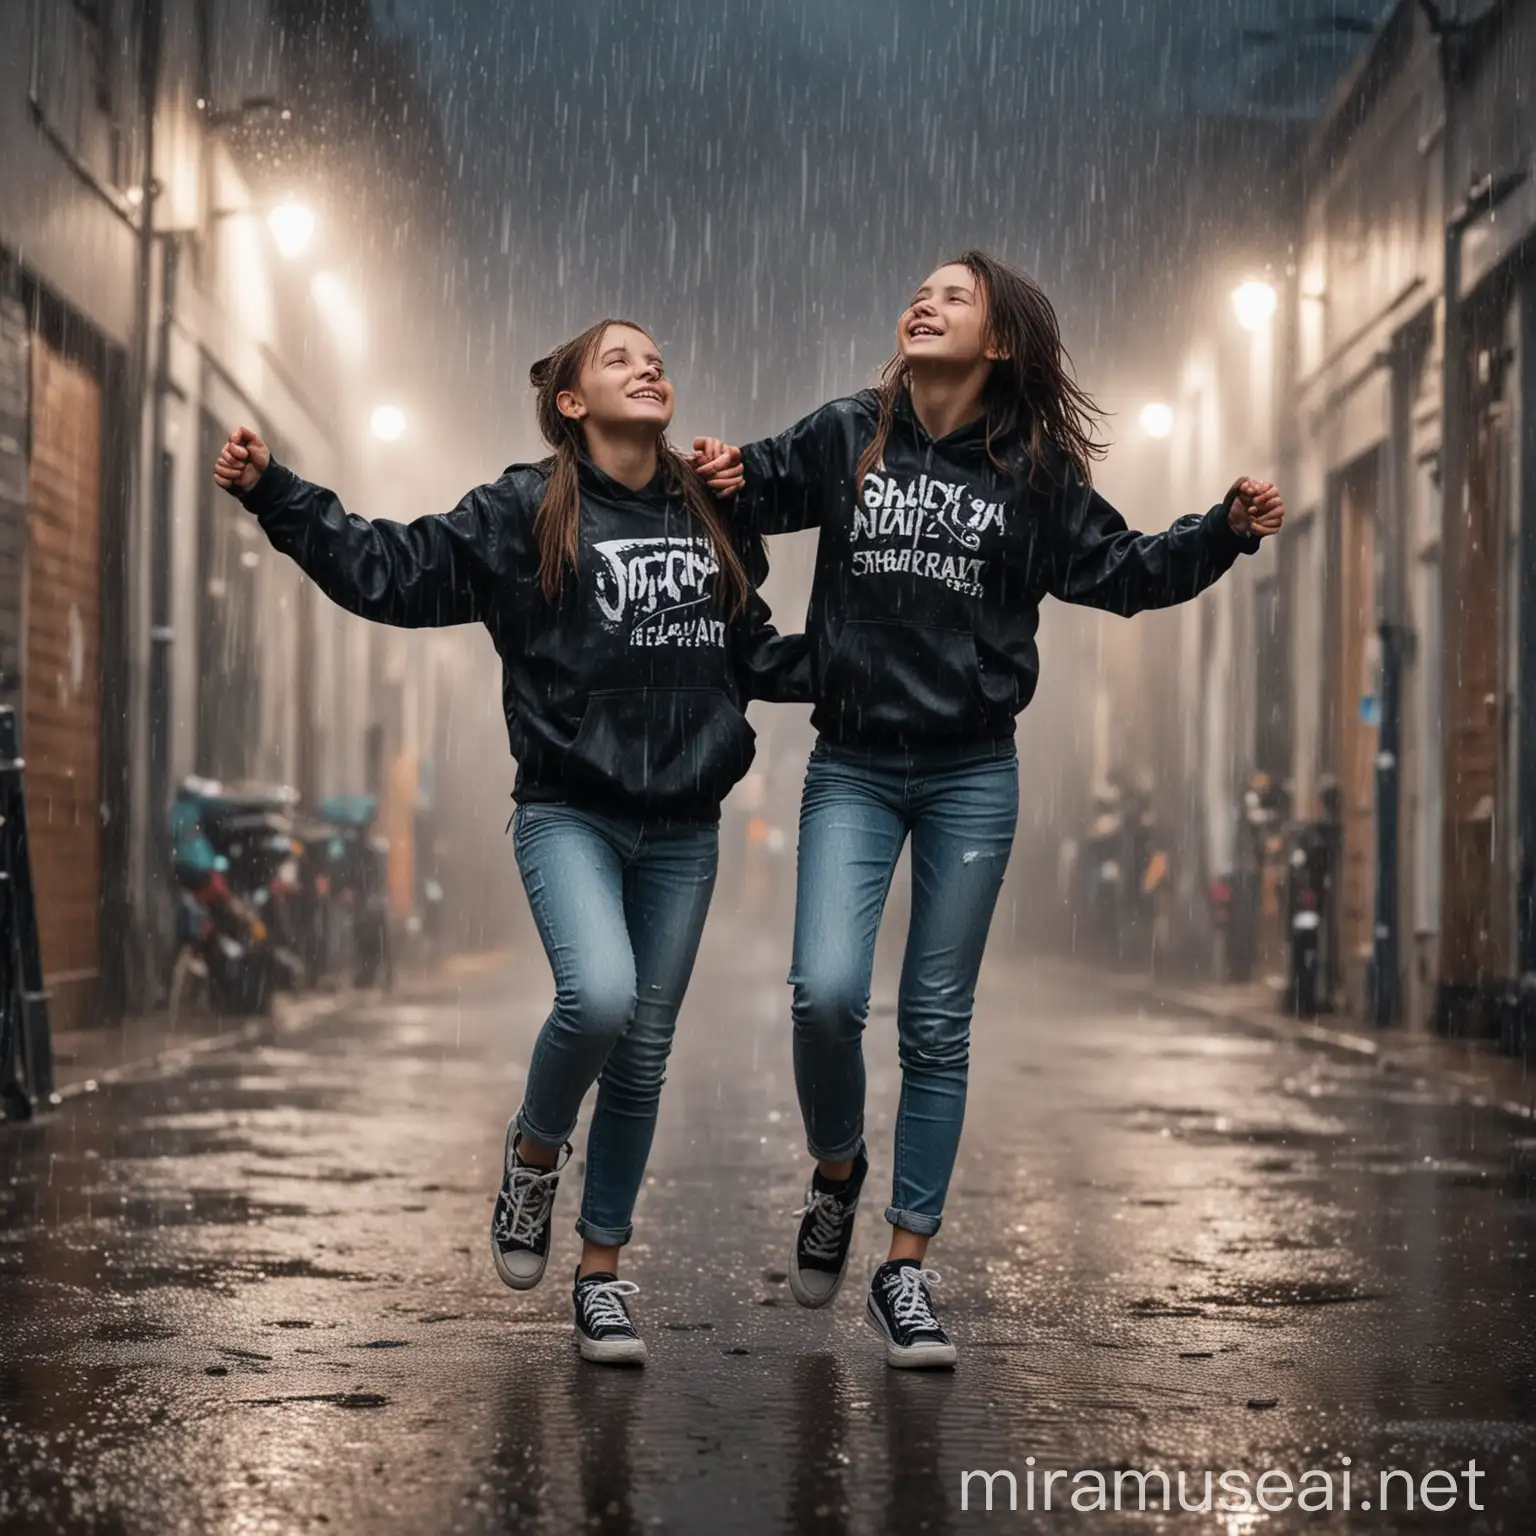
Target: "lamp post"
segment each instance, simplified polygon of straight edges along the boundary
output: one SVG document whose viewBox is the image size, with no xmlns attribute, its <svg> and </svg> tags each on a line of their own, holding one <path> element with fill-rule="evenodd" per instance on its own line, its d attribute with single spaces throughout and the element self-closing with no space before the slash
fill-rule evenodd
<svg viewBox="0 0 1536 1536">
<path fill-rule="evenodd" d="M 316 216 L 307 204 L 289 199 L 277 204 L 267 216 L 267 223 L 275 243 L 285 259 L 294 260 L 308 249 L 316 229 Z"/>
<path fill-rule="evenodd" d="M 376 407 L 370 418 L 370 430 L 373 437 L 381 442 L 392 443 L 399 441 L 405 434 L 408 425 L 406 416 L 402 409 L 395 405 L 386 403 Z"/>
<path fill-rule="evenodd" d="M 1247 280 L 1240 284 L 1232 293 L 1232 304 L 1239 323 L 1248 332 L 1259 332 L 1275 317 L 1278 305 L 1278 297 L 1275 289 L 1270 283 L 1260 280 Z"/>
<path fill-rule="evenodd" d="M 318 219 L 311 205 L 289 196 L 266 210 L 265 220 L 274 243 L 285 260 L 294 261 L 309 249 L 318 226 Z M 255 203 L 233 207 L 213 209 L 209 215 L 210 223 L 237 218 L 262 216 L 262 208 Z M 188 231 L 161 231 L 165 233 L 183 234 Z"/>
<path fill-rule="evenodd" d="M 1142 407 L 1138 419 L 1142 431 L 1149 438 L 1156 440 L 1165 440 L 1171 435 L 1174 425 L 1174 413 L 1172 407 L 1162 401 L 1150 401 Z"/>
</svg>

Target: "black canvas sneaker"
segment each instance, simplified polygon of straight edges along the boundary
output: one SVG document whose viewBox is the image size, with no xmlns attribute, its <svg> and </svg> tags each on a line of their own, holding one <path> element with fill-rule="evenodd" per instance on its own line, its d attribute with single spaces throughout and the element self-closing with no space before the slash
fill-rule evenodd
<svg viewBox="0 0 1536 1536">
<path fill-rule="evenodd" d="M 573 1150 L 567 1142 L 554 1166 L 547 1168 L 524 1163 L 515 1154 L 515 1121 L 508 1125 L 505 1147 L 503 1183 L 495 1205 L 491 1230 L 493 1260 L 498 1274 L 507 1286 L 520 1290 L 532 1289 L 543 1278 L 549 1250 L 552 1209 L 560 1174 Z"/>
<path fill-rule="evenodd" d="M 817 1309 L 833 1301 L 844 1279 L 861 1188 L 868 1171 L 867 1157 L 862 1146 L 854 1160 L 853 1171 L 846 1180 L 834 1182 L 825 1179 L 817 1167 L 807 1190 L 805 1203 L 797 1213 L 802 1217 L 789 1269 L 789 1288 L 800 1306 Z"/>
<path fill-rule="evenodd" d="M 929 1287 L 939 1283 L 939 1274 L 923 1268 L 918 1260 L 906 1259 L 886 1262 L 877 1268 L 871 1280 L 866 1312 L 870 1324 L 885 1337 L 887 1363 L 898 1368 L 929 1368 L 952 1367 L 956 1362 L 956 1351 L 933 1313 Z"/>
<path fill-rule="evenodd" d="M 648 1351 L 629 1316 L 623 1297 L 639 1293 L 639 1287 L 632 1282 L 618 1279 L 611 1273 L 597 1272 L 576 1279 L 573 1291 L 576 1337 L 581 1357 L 601 1364 L 644 1365 Z"/>
</svg>

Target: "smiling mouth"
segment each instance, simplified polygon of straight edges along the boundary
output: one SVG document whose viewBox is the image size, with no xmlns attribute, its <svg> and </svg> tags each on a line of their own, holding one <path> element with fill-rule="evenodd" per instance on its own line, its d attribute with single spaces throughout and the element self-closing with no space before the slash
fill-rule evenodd
<svg viewBox="0 0 1536 1536">
<path fill-rule="evenodd" d="M 633 400 L 648 400 L 659 404 L 664 403 L 660 393 L 652 389 L 643 389 L 634 392 L 627 397 Z"/>
<path fill-rule="evenodd" d="M 909 339 L 915 339 L 920 336 L 933 337 L 938 337 L 942 334 L 938 329 L 926 324 L 916 324 L 909 327 Z"/>
</svg>

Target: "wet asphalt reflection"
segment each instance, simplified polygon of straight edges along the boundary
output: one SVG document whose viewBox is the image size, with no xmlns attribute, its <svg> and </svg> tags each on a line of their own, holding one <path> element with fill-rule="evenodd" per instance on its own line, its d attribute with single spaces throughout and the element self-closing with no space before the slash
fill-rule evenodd
<svg viewBox="0 0 1536 1536">
<path fill-rule="evenodd" d="M 503 1132 L 548 995 L 542 956 L 409 999 L 362 1004 L 298 1033 L 76 1101 L 38 1126 L 0 1131 L 0 1529 L 7 1531 L 627 1531 L 868 1533 L 983 1529 L 1530 1531 L 1536 1430 L 1532 1251 L 1536 1146 L 1529 1129 L 1373 1068 L 1184 1017 L 1142 1016 L 1056 970 L 1031 968 L 995 944 L 979 1003 L 968 1128 L 944 1231 L 929 1259 L 962 1363 L 950 1376 L 888 1372 L 853 1283 L 827 1313 L 800 1312 L 783 1279 L 805 1168 L 791 1081 L 781 943 L 713 924 L 681 1031 L 628 1267 L 652 1361 L 642 1374 L 582 1366 L 570 1345 L 566 1281 L 575 1258 L 575 1179 L 559 1195 L 555 1257 L 543 1288 L 520 1296 L 502 1289 L 489 1263 L 487 1230 Z M 1188 1468 L 1193 1499 L 1205 1470 L 1331 1467 L 1482 1468 L 1481 1512 L 1347 1512 L 1117 1515 L 1023 1509 L 1027 1457 L 1040 1469 Z M 869 1025 L 871 1188 L 854 1245 L 856 1276 L 881 1258 L 897 1075 L 887 987 Z M 962 1470 L 1013 1470 L 1022 1507 L 985 1513 L 960 1509 Z"/>
</svg>

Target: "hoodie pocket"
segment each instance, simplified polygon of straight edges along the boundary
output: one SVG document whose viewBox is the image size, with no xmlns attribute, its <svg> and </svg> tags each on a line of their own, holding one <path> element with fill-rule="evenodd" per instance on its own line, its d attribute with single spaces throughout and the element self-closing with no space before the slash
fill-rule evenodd
<svg viewBox="0 0 1536 1536">
<path fill-rule="evenodd" d="M 720 801 L 747 772 L 755 754 L 755 731 L 727 696 L 718 690 L 650 688 L 591 692 L 577 734 L 566 755 L 567 777 L 573 782 L 657 809 Z"/>
<path fill-rule="evenodd" d="M 890 621 L 856 620 L 844 623 L 826 662 L 817 699 L 822 727 L 838 739 L 854 741 L 920 740 L 937 737 L 982 735 L 988 730 L 992 710 L 984 690 L 976 644 L 972 632 Z"/>
</svg>

